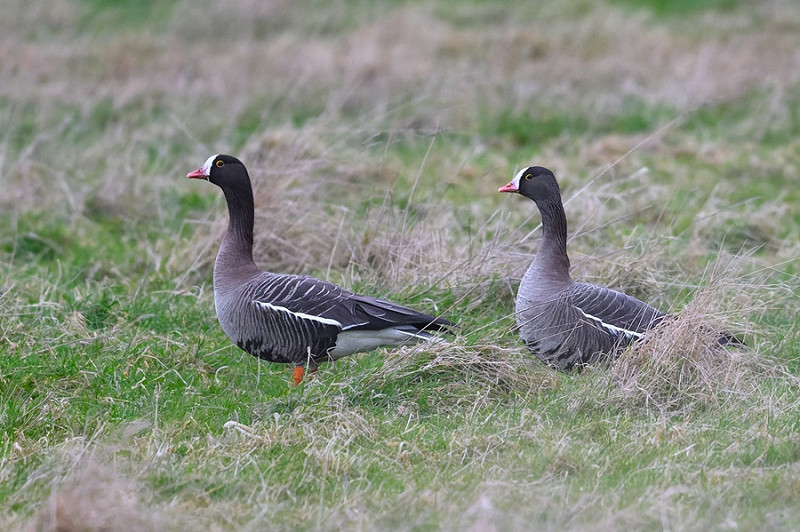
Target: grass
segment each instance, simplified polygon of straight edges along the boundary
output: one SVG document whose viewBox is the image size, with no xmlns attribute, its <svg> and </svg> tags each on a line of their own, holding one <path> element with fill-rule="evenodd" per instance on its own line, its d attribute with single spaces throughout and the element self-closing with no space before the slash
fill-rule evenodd
<svg viewBox="0 0 800 532">
<path fill-rule="evenodd" d="M 784 2 L 628 3 L 530 3 L 502 8 L 480 2 L 392 2 L 330 6 L 324 3 L 163 3 L 145 8 L 134 2 L 7 2 L 0 23 L 5 46 L 0 88 L 0 185 L 0 528 L 13 530 L 510 529 L 796 529 L 799 522 L 800 404 L 797 310 L 800 211 L 797 200 L 800 75 L 794 66 L 800 10 Z M 270 270 L 312 274 L 456 320 L 460 327 L 449 343 L 370 352 L 327 365 L 299 388 L 290 387 L 288 368 L 259 362 L 230 345 L 214 318 L 210 268 L 226 221 L 224 201 L 216 187 L 182 177 L 218 151 L 244 159 L 256 185 L 256 262 Z M 521 166 L 540 163 L 556 171 L 565 196 L 574 276 L 621 289 L 679 315 L 677 319 L 609 364 L 568 375 L 553 373 L 528 355 L 516 336 L 512 311 L 516 286 L 539 242 L 538 215 L 527 200 L 494 193 Z M 748 349 L 717 351 L 698 341 L 711 329 L 729 329 L 746 338 Z"/>
</svg>

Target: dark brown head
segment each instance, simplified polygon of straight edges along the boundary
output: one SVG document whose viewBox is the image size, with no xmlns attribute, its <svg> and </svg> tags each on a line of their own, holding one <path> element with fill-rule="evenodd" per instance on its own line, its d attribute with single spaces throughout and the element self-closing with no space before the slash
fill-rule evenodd
<svg viewBox="0 0 800 532">
<path fill-rule="evenodd" d="M 203 166 L 194 171 L 187 174 L 187 178 L 205 179 L 224 189 L 250 188 L 250 179 L 246 169 L 242 162 L 232 156 L 228 155 L 219 154 L 213 155 L 207 159 Z"/>
<path fill-rule="evenodd" d="M 537 203 L 543 200 L 553 199 L 555 197 L 560 197 L 560 190 L 554 174 L 549 169 L 539 166 L 532 166 L 522 170 L 516 174 L 513 180 L 506 185 L 498 189 L 499 192 L 516 192 L 527 197 Z"/>
</svg>

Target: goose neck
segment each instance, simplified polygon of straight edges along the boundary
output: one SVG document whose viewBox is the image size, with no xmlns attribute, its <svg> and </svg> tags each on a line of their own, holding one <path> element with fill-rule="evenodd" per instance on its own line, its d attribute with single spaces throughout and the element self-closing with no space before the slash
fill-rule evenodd
<svg viewBox="0 0 800 532">
<path fill-rule="evenodd" d="M 570 262 L 567 253 L 567 224 L 566 215 L 560 197 L 556 197 L 537 202 L 542 218 L 543 236 L 541 246 L 537 254 L 537 260 L 548 275 L 557 278 L 569 279 Z"/>
<path fill-rule="evenodd" d="M 252 262 L 254 219 L 254 205 L 252 189 L 248 188 L 227 188 L 223 189 L 226 198 L 229 214 L 229 226 L 223 244 L 226 251 L 239 255 L 243 255 Z"/>
</svg>

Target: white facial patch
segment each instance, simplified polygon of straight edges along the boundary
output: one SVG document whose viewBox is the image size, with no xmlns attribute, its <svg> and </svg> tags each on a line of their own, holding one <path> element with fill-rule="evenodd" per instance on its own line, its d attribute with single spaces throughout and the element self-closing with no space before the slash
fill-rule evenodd
<svg viewBox="0 0 800 532">
<path fill-rule="evenodd" d="M 210 173 L 211 167 L 214 161 L 219 155 L 220 154 L 216 154 L 209 157 L 202 167 L 203 173 L 206 177 L 210 176 Z"/>
<path fill-rule="evenodd" d="M 520 182 L 524 173 L 529 170 L 528 169 L 527 167 L 518 172 L 513 179 L 511 183 L 513 183 L 514 187 L 518 190 L 519 190 Z"/>
</svg>

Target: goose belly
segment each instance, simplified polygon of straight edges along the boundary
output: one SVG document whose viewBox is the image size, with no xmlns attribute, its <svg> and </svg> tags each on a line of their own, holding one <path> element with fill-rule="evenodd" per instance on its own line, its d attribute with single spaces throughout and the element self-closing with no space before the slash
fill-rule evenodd
<svg viewBox="0 0 800 532">
<path fill-rule="evenodd" d="M 359 330 L 343 331 L 338 334 L 335 345 L 329 351 L 329 356 L 334 360 L 354 353 L 371 351 L 381 346 L 398 346 L 405 343 L 413 343 L 425 339 L 433 338 L 426 333 L 420 332 L 414 328 L 408 327 L 390 327 L 385 329 L 375 330 Z"/>
</svg>

